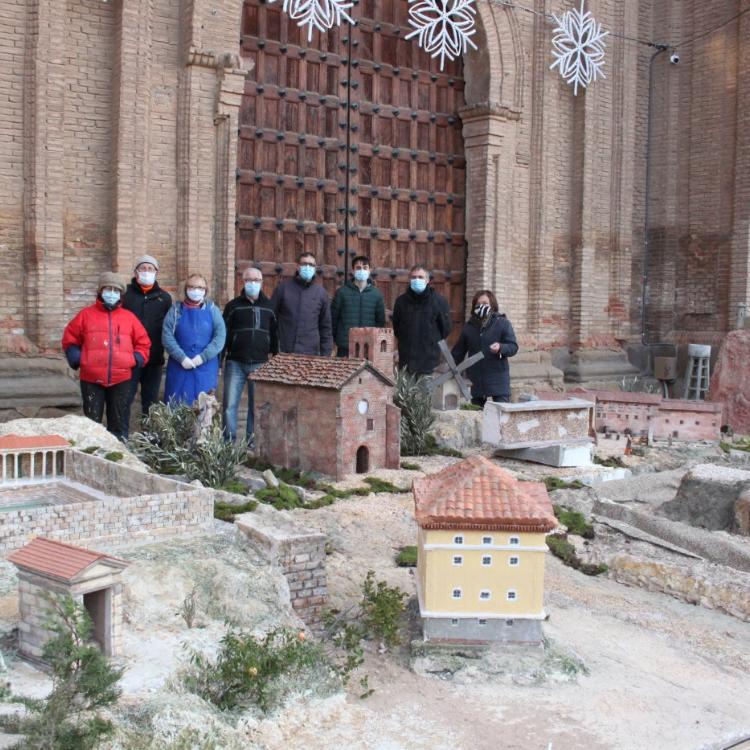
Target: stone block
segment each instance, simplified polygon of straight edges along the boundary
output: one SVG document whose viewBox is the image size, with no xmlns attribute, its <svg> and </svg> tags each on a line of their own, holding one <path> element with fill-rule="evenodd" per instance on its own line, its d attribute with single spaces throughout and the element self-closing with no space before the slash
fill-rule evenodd
<svg viewBox="0 0 750 750">
<path fill-rule="evenodd" d="M 482 421 L 482 441 L 501 449 L 537 448 L 560 444 L 579 443 L 588 439 L 593 416 L 594 403 L 577 399 L 568 399 L 559 401 L 534 401 L 519 403 L 498 403 L 488 401 L 485 405 Z"/>
<path fill-rule="evenodd" d="M 750 329 L 743 329 L 728 333 L 721 347 L 711 379 L 709 395 L 710 400 L 724 403 L 723 423 L 729 425 L 736 433 L 750 434 L 750 366 Z"/>
<path fill-rule="evenodd" d="M 674 499 L 662 504 L 659 509 L 660 513 L 668 518 L 711 530 L 734 530 L 736 523 L 735 515 L 736 505 L 741 495 L 750 488 L 750 471 L 708 464 L 703 464 L 695 467 L 684 476 Z"/>
<path fill-rule="evenodd" d="M 533 462 L 556 467 L 588 467 L 593 465 L 593 443 L 589 440 L 578 443 L 567 443 L 535 448 L 523 448 L 512 450 L 500 450 L 495 453 L 500 456 L 513 459 Z"/>
<path fill-rule="evenodd" d="M 734 530 L 738 533 L 746 536 L 750 536 L 750 490 L 745 490 L 739 497 L 735 503 L 734 510 Z"/>
</svg>

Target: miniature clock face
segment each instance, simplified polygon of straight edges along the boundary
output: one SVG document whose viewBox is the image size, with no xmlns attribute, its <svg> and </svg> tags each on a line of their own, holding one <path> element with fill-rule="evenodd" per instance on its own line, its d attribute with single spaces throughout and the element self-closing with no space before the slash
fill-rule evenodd
<svg viewBox="0 0 750 750">
<path fill-rule="evenodd" d="M 369 406 L 367 400 L 360 400 L 357 405 L 358 412 L 363 415 L 367 413 Z"/>
</svg>

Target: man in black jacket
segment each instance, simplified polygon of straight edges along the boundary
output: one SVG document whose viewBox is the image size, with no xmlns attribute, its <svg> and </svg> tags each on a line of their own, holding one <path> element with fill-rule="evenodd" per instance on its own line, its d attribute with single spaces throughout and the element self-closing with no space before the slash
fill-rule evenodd
<svg viewBox="0 0 750 750">
<path fill-rule="evenodd" d="M 415 265 L 410 272 L 410 287 L 406 292 L 398 297 L 394 305 L 392 318 L 394 333 L 398 341 L 399 367 L 405 367 L 413 374 L 421 375 L 431 374 L 439 362 L 440 354 L 438 343 L 449 335 L 451 328 L 451 314 L 448 302 L 428 284 L 430 275 L 423 265 Z"/>
<path fill-rule="evenodd" d="M 269 355 L 278 353 L 277 321 L 269 300 L 261 290 L 263 276 L 258 268 L 247 268 L 243 273 L 243 291 L 225 306 L 223 316 L 226 327 L 226 334 L 223 400 L 224 431 L 227 439 L 234 442 L 237 434 L 237 422 L 239 406 L 245 384 L 248 390 L 248 408 L 246 428 L 246 437 L 249 447 L 253 448 L 254 414 L 254 383 L 247 377 L 269 359 Z"/>
<path fill-rule="evenodd" d="M 141 407 L 142 417 L 148 414 L 151 405 L 158 400 L 164 360 L 164 350 L 162 344 L 162 327 L 164 319 L 172 304 L 172 299 L 169 293 L 162 289 L 156 280 L 159 268 L 158 262 L 153 256 L 143 255 L 136 262 L 133 277 L 124 294 L 122 307 L 132 312 L 139 320 L 146 330 L 151 341 L 151 346 L 148 362 L 143 366 L 134 368 L 124 421 L 125 431 L 124 438 L 127 440 L 131 406 L 135 399 L 139 383 L 141 390 Z"/>
</svg>

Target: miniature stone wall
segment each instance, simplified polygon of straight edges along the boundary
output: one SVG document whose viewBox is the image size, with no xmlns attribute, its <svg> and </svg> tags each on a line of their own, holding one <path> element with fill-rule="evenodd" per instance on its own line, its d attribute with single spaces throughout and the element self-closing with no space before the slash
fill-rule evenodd
<svg viewBox="0 0 750 750">
<path fill-rule="evenodd" d="M 270 563 L 279 566 L 288 583 L 291 606 L 303 622 L 314 630 L 320 627 L 322 610 L 327 600 L 327 589 L 325 565 L 325 554 L 326 536 L 297 526 L 292 519 L 283 514 L 259 507 L 255 512 L 237 516 L 235 524 Z"/>
</svg>

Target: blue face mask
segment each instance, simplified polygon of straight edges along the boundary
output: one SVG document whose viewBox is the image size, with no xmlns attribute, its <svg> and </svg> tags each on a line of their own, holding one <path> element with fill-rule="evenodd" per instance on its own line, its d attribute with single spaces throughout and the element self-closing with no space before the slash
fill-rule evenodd
<svg viewBox="0 0 750 750">
<path fill-rule="evenodd" d="M 369 279 L 370 271 L 366 269 L 356 269 L 354 272 L 354 279 L 359 282 L 365 282 Z"/>
<path fill-rule="evenodd" d="M 120 301 L 121 295 L 119 291 L 106 290 L 101 293 L 102 299 L 105 305 L 113 307 Z"/>
<path fill-rule="evenodd" d="M 423 293 L 427 287 L 427 280 L 420 278 L 415 278 L 410 280 L 410 289 L 416 293 Z"/>
<path fill-rule="evenodd" d="M 258 298 L 261 288 L 261 282 L 249 281 L 244 283 L 244 290 L 247 297 L 252 298 Z"/>
<path fill-rule="evenodd" d="M 299 274 L 302 279 L 306 282 L 310 282 L 314 278 L 316 271 L 315 266 L 309 266 L 305 265 L 300 267 Z"/>
</svg>

